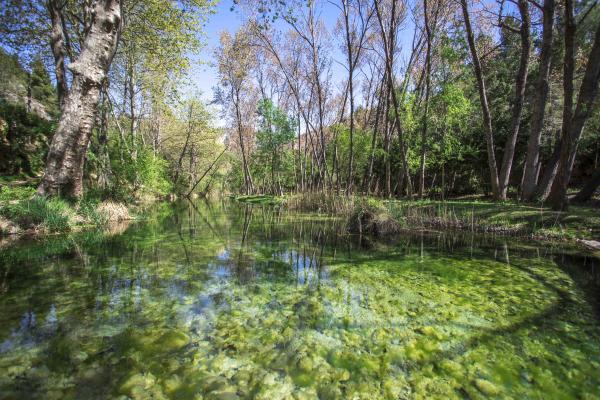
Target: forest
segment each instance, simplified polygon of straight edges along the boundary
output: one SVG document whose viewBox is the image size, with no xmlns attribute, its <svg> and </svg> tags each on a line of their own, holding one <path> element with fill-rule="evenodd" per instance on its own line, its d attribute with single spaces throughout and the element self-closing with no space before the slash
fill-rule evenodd
<svg viewBox="0 0 600 400">
<path fill-rule="evenodd" d="M 600 283 L 600 4 L 591 0 L 0 0 L 0 398 L 267 399 L 458 399 L 517 398 L 597 399 L 600 392 Z"/>
<path fill-rule="evenodd" d="M 202 28 L 216 6 L 208 1 L 192 0 L 168 4 L 158 1 L 92 2 L 83 8 L 76 2 L 3 2 L 2 25 L 3 158 L 0 171 L 6 176 L 40 177 L 35 193 L 43 197 L 82 198 L 87 191 L 118 199 L 128 195 L 208 194 L 212 191 L 272 195 L 312 192 L 370 195 L 387 198 L 441 199 L 478 194 L 494 200 L 549 204 L 556 210 L 567 209 L 569 196 L 573 202 L 590 201 L 599 183 L 600 110 L 596 102 L 600 69 L 599 12 L 594 1 L 568 2 L 497 1 L 492 4 L 449 1 L 401 2 L 344 1 L 327 3 L 337 14 L 334 27 L 325 24 L 320 3 L 236 2 L 231 8 L 244 16 L 237 32 L 222 32 L 212 60 L 219 76 L 210 104 L 184 90 L 190 74 L 191 54 L 202 52 Z M 221 105 L 222 115 L 210 106 Z"/>
</svg>

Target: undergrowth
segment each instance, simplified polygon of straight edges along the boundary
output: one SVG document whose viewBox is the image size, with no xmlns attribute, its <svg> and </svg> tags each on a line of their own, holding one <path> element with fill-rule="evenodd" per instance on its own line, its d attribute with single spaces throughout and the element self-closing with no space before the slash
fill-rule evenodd
<svg viewBox="0 0 600 400">
<path fill-rule="evenodd" d="M 68 231 L 75 223 L 75 211 L 69 203 L 61 199 L 47 199 L 36 197 L 30 199 L 22 200 L 16 203 L 11 203 L 6 205 L 0 209 L 2 216 L 13 222 L 23 229 L 35 229 L 46 230 L 50 232 Z"/>
<path fill-rule="evenodd" d="M 11 188 L 8 192 L 13 196 L 8 200 L 0 201 L 0 217 L 2 221 L 0 233 L 5 234 L 17 234 L 25 231 L 33 233 L 48 233 L 67 232 L 82 226 L 93 226 L 102 227 L 112 222 L 117 222 L 128 220 L 132 218 L 128 209 L 123 203 L 107 200 L 102 201 L 94 197 L 85 197 L 78 202 L 72 203 L 62 199 L 37 197 L 19 198 L 15 195 L 15 188 Z M 23 190 L 23 197 L 26 193 L 30 194 L 33 192 Z M 1 193 L 8 193 L 4 189 Z"/>
</svg>

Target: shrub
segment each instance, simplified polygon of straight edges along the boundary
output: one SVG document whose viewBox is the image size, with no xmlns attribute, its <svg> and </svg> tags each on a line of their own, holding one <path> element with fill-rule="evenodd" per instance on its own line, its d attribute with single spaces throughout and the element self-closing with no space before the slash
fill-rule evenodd
<svg viewBox="0 0 600 400">
<path fill-rule="evenodd" d="M 335 193 L 317 192 L 307 192 L 291 196 L 286 202 L 286 207 L 289 209 L 307 212 L 318 212 L 341 215 L 348 215 L 353 209 L 355 200 L 354 197 L 347 197 Z"/>
<path fill-rule="evenodd" d="M 114 222 L 118 222 L 131 219 L 128 208 L 124 204 L 111 201 L 104 201 L 97 206 L 96 210 L 96 214 L 98 215 L 106 221 Z"/>
<path fill-rule="evenodd" d="M 370 234 L 376 236 L 383 236 L 400 232 L 401 226 L 398 221 L 391 217 L 383 203 L 376 199 L 372 198 L 362 199 L 362 200 L 356 204 L 353 211 L 348 220 L 348 229 L 351 233 L 366 234 Z"/>
</svg>

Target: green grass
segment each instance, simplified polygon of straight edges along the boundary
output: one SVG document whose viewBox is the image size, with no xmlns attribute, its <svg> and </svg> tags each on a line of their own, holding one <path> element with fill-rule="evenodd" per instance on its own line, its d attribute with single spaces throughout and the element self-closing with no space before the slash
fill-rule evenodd
<svg viewBox="0 0 600 400">
<path fill-rule="evenodd" d="M 413 229 L 432 228 L 446 230 L 455 229 L 552 239 L 600 239 L 600 210 L 591 206 L 571 205 L 568 212 L 555 212 L 548 207 L 512 202 L 495 202 L 483 200 L 449 200 L 444 202 L 437 200 L 383 200 L 371 197 L 354 196 L 348 197 L 335 194 L 306 193 L 282 197 L 262 195 L 240 196 L 233 197 L 238 201 L 252 204 L 283 205 L 288 209 L 306 212 L 316 212 L 342 216 L 350 218 L 362 209 L 377 210 L 382 214 L 388 214 L 398 221 L 405 229 Z"/>
<path fill-rule="evenodd" d="M 282 203 L 282 198 L 270 195 L 240 195 L 232 197 L 237 201 L 244 203 L 254 204 L 271 205 L 278 205 Z"/>
<path fill-rule="evenodd" d="M 12 187 L 8 186 L 2 186 L 0 189 L 0 202 L 8 202 L 16 200 L 24 200 L 32 197 L 35 193 L 35 188 L 28 186 L 16 186 Z"/>
<path fill-rule="evenodd" d="M 101 198 L 87 195 L 78 202 L 70 202 L 60 199 L 35 197 L 35 188 L 25 184 L 20 185 L 6 186 L 0 187 L 0 235 L 7 234 L 32 233 L 36 234 L 45 233 L 59 233 L 72 231 L 82 227 L 106 227 L 110 221 L 111 216 L 107 214 L 106 205 Z"/>
<path fill-rule="evenodd" d="M 510 202 L 497 203 L 489 201 L 480 201 L 453 200 L 444 202 L 429 200 L 418 201 L 400 200 L 392 200 L 385 203 L 393 216 L 407 224 L 420 224 L 424 226 L 437 225 L 441 227 L 459 227 L 467 229 L 502 232 L 537 236 L 561 239 L 600 239 L 600 210 L 589 206 L 572 205 L 567 212 L 556 212 L 547 207 L 521 204 Z"/>
<path fill-rule="evenodd" d="M 16 203 L 6 205 L 0 209 L 0 214 L 4 217 L 14 222 L 22 228 L 27 229 L 42 229 L 51 232 L 62 232 L 70 230 L 75 223 L 75 212 L 69 203 L 60 199 L 31 198 L 33 199 L 22 200 Z"/>
</svg>

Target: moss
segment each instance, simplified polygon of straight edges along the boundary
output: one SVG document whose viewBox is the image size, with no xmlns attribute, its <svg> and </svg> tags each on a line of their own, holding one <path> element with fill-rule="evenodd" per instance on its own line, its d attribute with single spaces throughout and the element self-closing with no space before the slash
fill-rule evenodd
<svg viewBox="0 0 600 400">
<path fill-rule="evenodd" d="M 475 381 L 475 385 L 481 392 L 487 396 L 497 396 L 501 393 L 501 389 L 490 381 L 483 379 L 476 379 Z"/>
<path fill-rule="evenodd" d="M 179 350 L 189 344 L 190 338 L 186 333 L 178 330 L 169 330 L 162 334 L 152 345 L 159 351 L 171 352 Z"/>
</svg>

